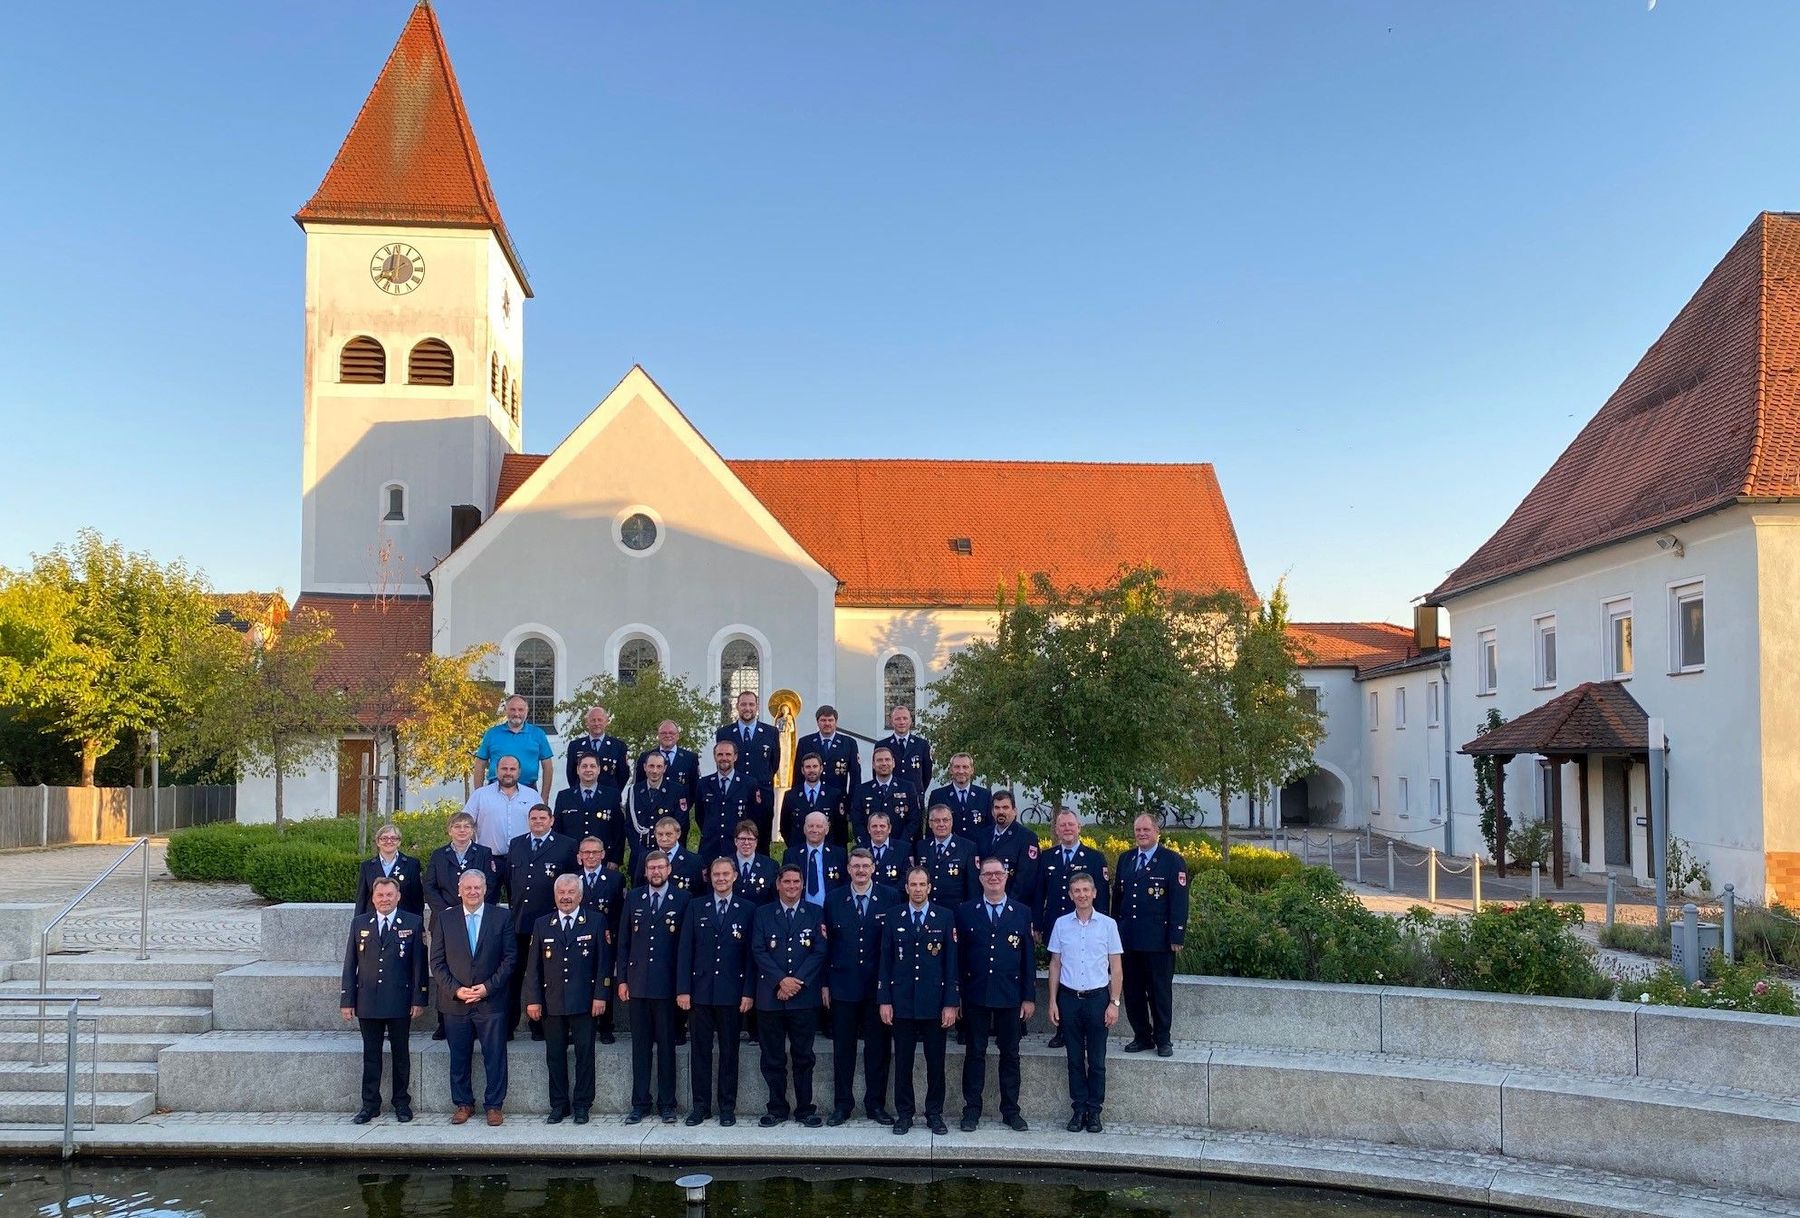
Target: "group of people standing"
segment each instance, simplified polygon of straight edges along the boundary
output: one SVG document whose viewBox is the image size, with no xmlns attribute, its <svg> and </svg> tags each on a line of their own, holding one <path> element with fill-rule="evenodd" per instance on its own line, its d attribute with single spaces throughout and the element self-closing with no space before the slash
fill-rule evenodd
<svg viewBox="0 0 1800 1218">
<path fill-rule="evenodd" d="M 1135 847 L 1112 863 L 1081 841 L 1078 815 L 1059 809 L 1048 846 L 1018 820 L 1013 794 L 974 784 L 974 759 L 960 752 L 947 762 L 947 782 L 924 793 L 934 773 L 930 746 L 900 706 L 863 779 L 859 748 L 826 705 L 797 749 L 799 780 L 774 807 L 779 735 L 746 692 L 713 742 L 711 774 L 666 721 L 654 746 L 632 761 L 603 707 L 591 708 L 564 756 L 566 784 L 551 803 L 519 777 L 552 783 L 555 758 L 516 695 L 476 751 L 479 787 L 449 824 L 449 841 L 423 863 L 399 853 L 399 831 L 384 825 L 366 863 L 345 957 L 340 1010 L 363 1029 L 362 1124 L 379 1114 L 382 1046 L 391 1048 L 393 1112 L 410 1121 L 410 1021 L 433 1005 L 450 1050 L 454 1124 L 474 1116 L 473 1046 L 482 1046 L 486 1122 L 504 1122 L 508 1045 L 525 1017 L 531 1038 L 544 1042 L 552 1123 L 588 1121 L 595 1094 L 595 1043 L 613 1044 L 618 1003 L 628 1011 L 632 1064 L 630 1121 L 678 1121 L 675 1051 L 686 1043 L 691 1066 L 687 1124 L 736 1124 L 739 1041 L 756 1041 L 767 1092 L 761 1126 L 843 1124 L 856 1108 L 859 1056 L 863 1115 L 904 1135 L 917 1123 L 945 1135 L 947 1042 L 963 1045 L 961 1129 L 976 1130 L 982 1117 L 989 1043 L 997 1050 L 1000 1119 L 1021 1132 L 1019 1044 L 1037 1005 L 1036 947 L 1049 949 L 1048 1020 L 1068 1059 L 1070 1131 L 1101 1131 L 1107 1037 L 1123 1009 L 1133 1034 L 1125 1050 L 1170 1056 L 1173 955 L 1184 939 L 1188 904 L 1186 867 L 1147 815 L 1133 824 Z M 825 1111 L 813 1096 L 814 1045 L 822 1032 L 832 1043 L 833 1093 Z M 915 1094 L 914 1060 L 925 1059 L 926 1094 Z M 775 825 L 787 845 L 778 864 L 770 853 Z M 698 825 L 699 852 L 684 845 Z"/>
</svg>

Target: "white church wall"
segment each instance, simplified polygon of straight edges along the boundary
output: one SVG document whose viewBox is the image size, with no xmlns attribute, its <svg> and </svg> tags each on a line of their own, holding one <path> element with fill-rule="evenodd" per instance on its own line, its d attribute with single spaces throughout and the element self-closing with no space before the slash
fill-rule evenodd
<svg viewBox="0 0 1800 1218">
<path fill-rule="evenodd" d="M 1360 803 L 1374 832 L 1420 847 L 1463 848 L 1466 844 L 1447 836 L 1446 802 L 1450 794 L 1446 788 L 1444 671 L 1434 666 L 1368 678 L 1355 683 L 1362 710 L 1363 764 L 1360 776 Z M 1437 686 L 1435 722 L 1432 712 L 1432 685 Z"/>
</svg>

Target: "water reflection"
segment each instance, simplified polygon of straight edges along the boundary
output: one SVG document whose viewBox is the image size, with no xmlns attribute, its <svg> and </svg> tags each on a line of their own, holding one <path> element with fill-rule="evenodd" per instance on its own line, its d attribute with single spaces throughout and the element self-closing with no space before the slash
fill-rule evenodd
<svg viewBox="0 0 1800 1218">
<path fill-rule="evenodd" d="M 95 1161 L 68 1168 L 29 1163 L 0 1167 L 0 1214 L 43 1218 L 692 1218 L 672 1180 L 685 1169 L 638 1164 L 510 1165 L 504 1170 L 477 1170 L 451 1165 L 220 1162 L 148 1167 L 138 1163 Z M 1102 1218 L 1493 1218 L 1493 1211 L 1310 1189 L 1282 1188 L 1115 1173 L 1075 1173 L 1050 1167 L 968 1173 L 921 1169 L 871 1175 L 866 1167 L 717 1168 L 704 1218 L 1040 1218 L 1047 1215 Z"/>
</svg>

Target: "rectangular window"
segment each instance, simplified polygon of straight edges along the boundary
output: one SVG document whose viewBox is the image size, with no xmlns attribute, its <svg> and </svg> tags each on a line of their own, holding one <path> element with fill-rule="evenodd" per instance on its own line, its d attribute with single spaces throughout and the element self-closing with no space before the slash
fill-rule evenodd
<svg viewBox="0 0 1800 1218">
<path fill-rule="evenodd" d="M 1695 582 L 1671 588 L 1671 670 L 1676 673 L 1702 670 L 1705 663 L 1704 584 Z"/>
<path fill-rule="evenodd" d="M 1434 823 L 1441 822 L 1442 816 L 1442 793 L 1441 780 L 1433 777 L 1429 782 L 1430 815 Z"/>
<path fill-rule="evenodd" d="M 1440 703 L 1441 694 L 1438 681 L 1430 681 L 1427 687 L 1427 727 L 1439 727 L 1441 714 Z"/>
<path fill-rule="evenodd" d="M 1368 708 L 1369 730 L 1373 731 L 1379 728 L 1379 699 L 1377 691 L 1371 691 L 1368 695 Z"/>
<path fill-rule="evenodd" d="M 1298 696 L 1301 705 L 1310 711 L 1317 712 L 1320 707 L 1320 691 L 1318 687 L 1308 686 L 1302 686 L 1299 691 Z"/>
<path fill-rule="evenodd" d="M 1378 777 L 1371 776 L 1369 782 L 1370 810 L 1372 814 L 1379 814 L 1381 810 L 1380 803 L 1380 782 Z"/>
<path fill-rule="evenodd" d="M 1406 689 L 1402 687 L 1395 690 L 1395 724 L 1396 730 L 1405 730 L 1407 720 Z"/>
<path fill-rule="evenodd" d="M 1477 639 L 1477 694 L 1482 695 L 1490 695 L 1496 692 L 1498 681 L 1497 641 L 1495 631 L 1490 629 L 1479 632 Z"/>
<path fill-rule="evenodd" d="M 1605 603 L 1606 649 L 1606 676 L 1610 679 L 1627 679 L 1633 674 L 1634 665 L 1632 601 L 1628 598 L 1622 598 Z"/>
<path fill-rule="evenodd" d="M 1535 685 L 1539 689 L 1552 688 L 1557 685 L 1557 628 L 1556 619 L 1552 614 L 1534 619 Z"/>
<path fill-rule="evenodd" d="M 1397 810 L 1401 818 L 1409 818 L 1409 779 L 1401 776 L 1397 781 Z"/>
</svg>

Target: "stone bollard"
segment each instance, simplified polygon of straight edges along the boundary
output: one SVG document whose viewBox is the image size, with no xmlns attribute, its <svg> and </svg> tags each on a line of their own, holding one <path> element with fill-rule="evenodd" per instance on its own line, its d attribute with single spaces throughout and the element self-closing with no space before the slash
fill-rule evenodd
<svg viewBox="0 0 1800 1218">
<path fill-rule="evenodd" d="M 1531 900 L 1535 902 L 1541 899 L 1541 862 L 1534 860 L 1531 864 Z"/>
<path fill-rule="evenodd" d="M 1311 849 L 1310 836 L 1303 832 L 1301 839 L 1302 859 L 1303 865 L 1311 866 L 1310 853 Z"/>
<path fill-rule="evenodd" d="M 1359 848 L 1355 853 L 1354 862 L 1354 875 L 1355 883 L 1360 886 L 1363 882 L 1363 857 L 1362 852 Z"/>
<path fill-rule="evenodd" d="M 1328 834 L 1326 840 L 1326 866 L 1335 871 L 1335 836 Z"/>
<path fill-rule="evenodd" d="M 1436 847 L 1428 849 L 1428 859 L 1426 864 L 1427 892 L 1427 902 L 1434 905 L 1437 901 L 1437 875 L 1438 865 Z"/>
<path fill-rule="evenodd" d="M 1696 905 L 1690 902 L 1683 905 L 1680 933 L 1682 937 L 1684 978 L 1690 984 L 1696 984 L 1701 978 L 1701 963 L 1699 957 L 1698 911 Z"/>
<path fill-rule="evenodd" d="M 1722 895 L 1722 907 L 1721 948 L 1728 963 L 1736 963 L 1735 942 L 1735 884 L 1727 883 L 1724 887 Z"/>
<path fill-rule="evenodd" d="M 1472 892 L 1472 912 L 1480 914 L 1482 907 L 1481 884 L 1481 858 L 1477 855 L 1472 855 L 1471 860 Z"/>
<path fill-rule="evenodd" d="M 1616 921 L 1616 876 L 1609 871 L 1606 878 L 1606 893 L 1605 926 L 1612 927 Z"/>
<path fill-rule="evenodd" d="M 1396 885 L 1395 862 L 1395 849 L 1393 841 L 1389 840 L 1387 844 L 1387 887 L 1390 892 L 1395 891 Z"/>
</svg>

